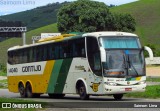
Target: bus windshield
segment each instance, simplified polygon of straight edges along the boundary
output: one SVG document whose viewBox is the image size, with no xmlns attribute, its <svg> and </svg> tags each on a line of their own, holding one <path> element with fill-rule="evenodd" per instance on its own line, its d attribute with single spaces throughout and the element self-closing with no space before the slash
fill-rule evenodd
<svg viewBox="0 0 160 111">
<path fill-rule="evenodd" d="M 144 57 L 142 52 L 140 43 L 138 38 L 137 37 L 127 36 L 128 37 L 123 36 L 119 37 L 114 36 L 110 37 L 100 37 L 100 44 L 106 51 L 106 62 L 103 62 L 104 76 L 111 77 L 124 77 L 129 76 L 133 77 L 140 76 L 144 76 L 145 74 L 145 68 Z"/>
<path fill-rule="evenodd" d="M 108 49 L 115 48 L 140 48 L 140 44 L 138 38 L 137 37 L 127 36 L 128 37 L 123 36 L 119 37 L 115 36 L 111 37 L 100 37 L 100 42 L 101 46 L 105 48 L 106 49 L 110 48 Z"/>
<path fill-rule="evenodd" d="M 130 77 L 145 76 L 145 70 L 143 54 L 141 50 L 134 50 L 122 49 L 124 50 L 120 49 L 122 50 L 106 50 L 106 62 L 103 63 L 104 75 L 104 76 L 111 77 L 124 77 L 128 76 Z"/>
</svg>

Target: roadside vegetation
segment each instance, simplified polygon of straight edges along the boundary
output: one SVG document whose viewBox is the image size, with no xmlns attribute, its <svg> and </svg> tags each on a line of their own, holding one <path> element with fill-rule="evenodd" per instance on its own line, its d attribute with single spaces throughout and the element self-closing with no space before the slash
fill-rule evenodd
<svg viewBox="0 0 160 111">
<path fill-rule="evenodd" d="M 0 71 L 0 76 L 6 76 L 6 72 Z"/>
<path fill-rule="evenodd" d="M 145 92 L 139 92 L 133 93 L 125 94 L 126 97 L 130 97 L 141 98 L 149 98 L 156 99 L 160 98 L 160 85 L 150 85 L 152 86 L 147 86 Z M 146 81 L 149 82 L 160 82 L 160 77 L 152 78 L 154 77 L 147 77 Z"/>
<path fill-rule="evenodd" d="M 141 98 L 151 98 L 156 99 L 160 98 L 160 85 L 154 85 L 152 86 L 148 86 L 146 87 L 146 91 L 144 92 L 139 92 L 133 93 L 125 94 L 126 97 L 130 97 Z"/>
<path fill-rule="evenodd" d="M 5 88 L 9 88 L 8 87 L 7 79 L 3 80 L 0 80 L 0 88 L 7 89 Z"/>
<path fill-rule="evenodd" d="M 148 82 L 160 82 L 160 77 L 156 78 L 149 77 L 145 80 Z"/>
<path fill-rule="evenodd" d="M 7 69 L 5 65 L 1 64 L 0 65 L 0 76 L 6 76 Z"/>
</svg>

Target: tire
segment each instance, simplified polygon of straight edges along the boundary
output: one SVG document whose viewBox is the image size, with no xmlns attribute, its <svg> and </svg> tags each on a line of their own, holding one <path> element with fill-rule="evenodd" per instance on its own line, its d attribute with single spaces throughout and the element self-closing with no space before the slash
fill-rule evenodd
<svg viewBox="0 0 160 111">
<path fill-rule="evenodd" d="M 52 94 L 50 93 L 48 94 L 50 98 L 55 98 L 59 99 L 64 97 L 66 95 L 64 94 Z"/>
<path fill-rule="evenodd" d="M 18 88 L 21 98 L 25 98 L 26 96 L 26 91 L 24 87 L 23 83 L 19 83 Z"/>
<path fill-rule="evenodd" d="M 89 96 L 86 91 L 86 88 L 83 82 L 82 81 L 79 85 L 78 90 L 79 96 L 80 94 L 80 99 L 83 100 L 88 100 L 89 98 Z"/>
<path fill-rule="evenodd" d="M 33 98 L 34 96 L 34 94 L 32 92 L 32 88 L 30 83 L 27 83 L 26 86 L 26 94 L 28 98 Z"/>
<path fill-rule="evenodd" d="M 123 94 L 114 94 L 113 96 L 115 100 L 121 100 L 123 96 Z"/>
</svg>

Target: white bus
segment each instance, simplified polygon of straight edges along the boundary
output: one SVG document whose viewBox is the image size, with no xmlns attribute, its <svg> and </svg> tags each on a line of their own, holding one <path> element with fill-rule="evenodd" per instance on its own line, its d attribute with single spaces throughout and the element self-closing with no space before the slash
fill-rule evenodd
<svg viewBox="0 0 160 111">
<path fill-rule="evenodd" d="M 124 93 L 138 92 L 145 91 L 146 83 L 146 78 L 145 61 L 143 53 L 143 49 L 141 45 L 138 37 L 134 34 L 122 32 L 94 32 L 92 33 L 88 33 L 67 37 L 65 37 L 69 35 L 62 35 L 47 39 L 40 40 L 40 42 L 33 44 L 22 46 L 16 46 L 8 49 L 8 61 L 7 65 L 8 85 L 9 91 L 17 93 L 19 92 L 22 97 L 38 97 L 42 94 L 47 93 L 50 97 L 59 98 L 63 97 L 66 94 L 79 94 L 81 99 L 89 99 L 90 95 L 97 96 L 108 95 L 112 95 L 117 100 L 122 98 Z"/>
</svg>

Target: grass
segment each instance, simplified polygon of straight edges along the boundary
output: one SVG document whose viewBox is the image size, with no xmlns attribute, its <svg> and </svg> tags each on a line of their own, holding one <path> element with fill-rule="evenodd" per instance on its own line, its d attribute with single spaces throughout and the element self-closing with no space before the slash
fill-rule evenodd
<svg viewBox="0 0 160 111">
<path fill-rule="evenodd" d="M 145 80 L 148 82 L 160 82 L 160 78 L 151 78 L 149 77 Z"/>
<path fill-rule="evenodd" d="M 0 76 L 6 76 L 6 73 L 5 73 L 1 71 L 0 72 Z"/>
<path fill-rule="evenodd" d="M 0 80 L 0 83 L 7 83 L 7 79 L 3 79 L 5 80 Z"/>
<path fill-rule="evenodd" d="M 150 98 L 155 99 L 160 98 L 160 85 L 155 85 L 153 86 L 148 86 L 146 87 L 146 91 L 145 92 L 141 92 L 131 93 L 125 94 L 126 97 L 130 97 L 139 98 Z"/>
<path fill-rule="evenodd" d="M 8 87 L 7 79 L 3 79 L 5 80 L 0 80 L 0 88 L 7 89 L 5 88 L 9 88 Z"/>
</svg>

